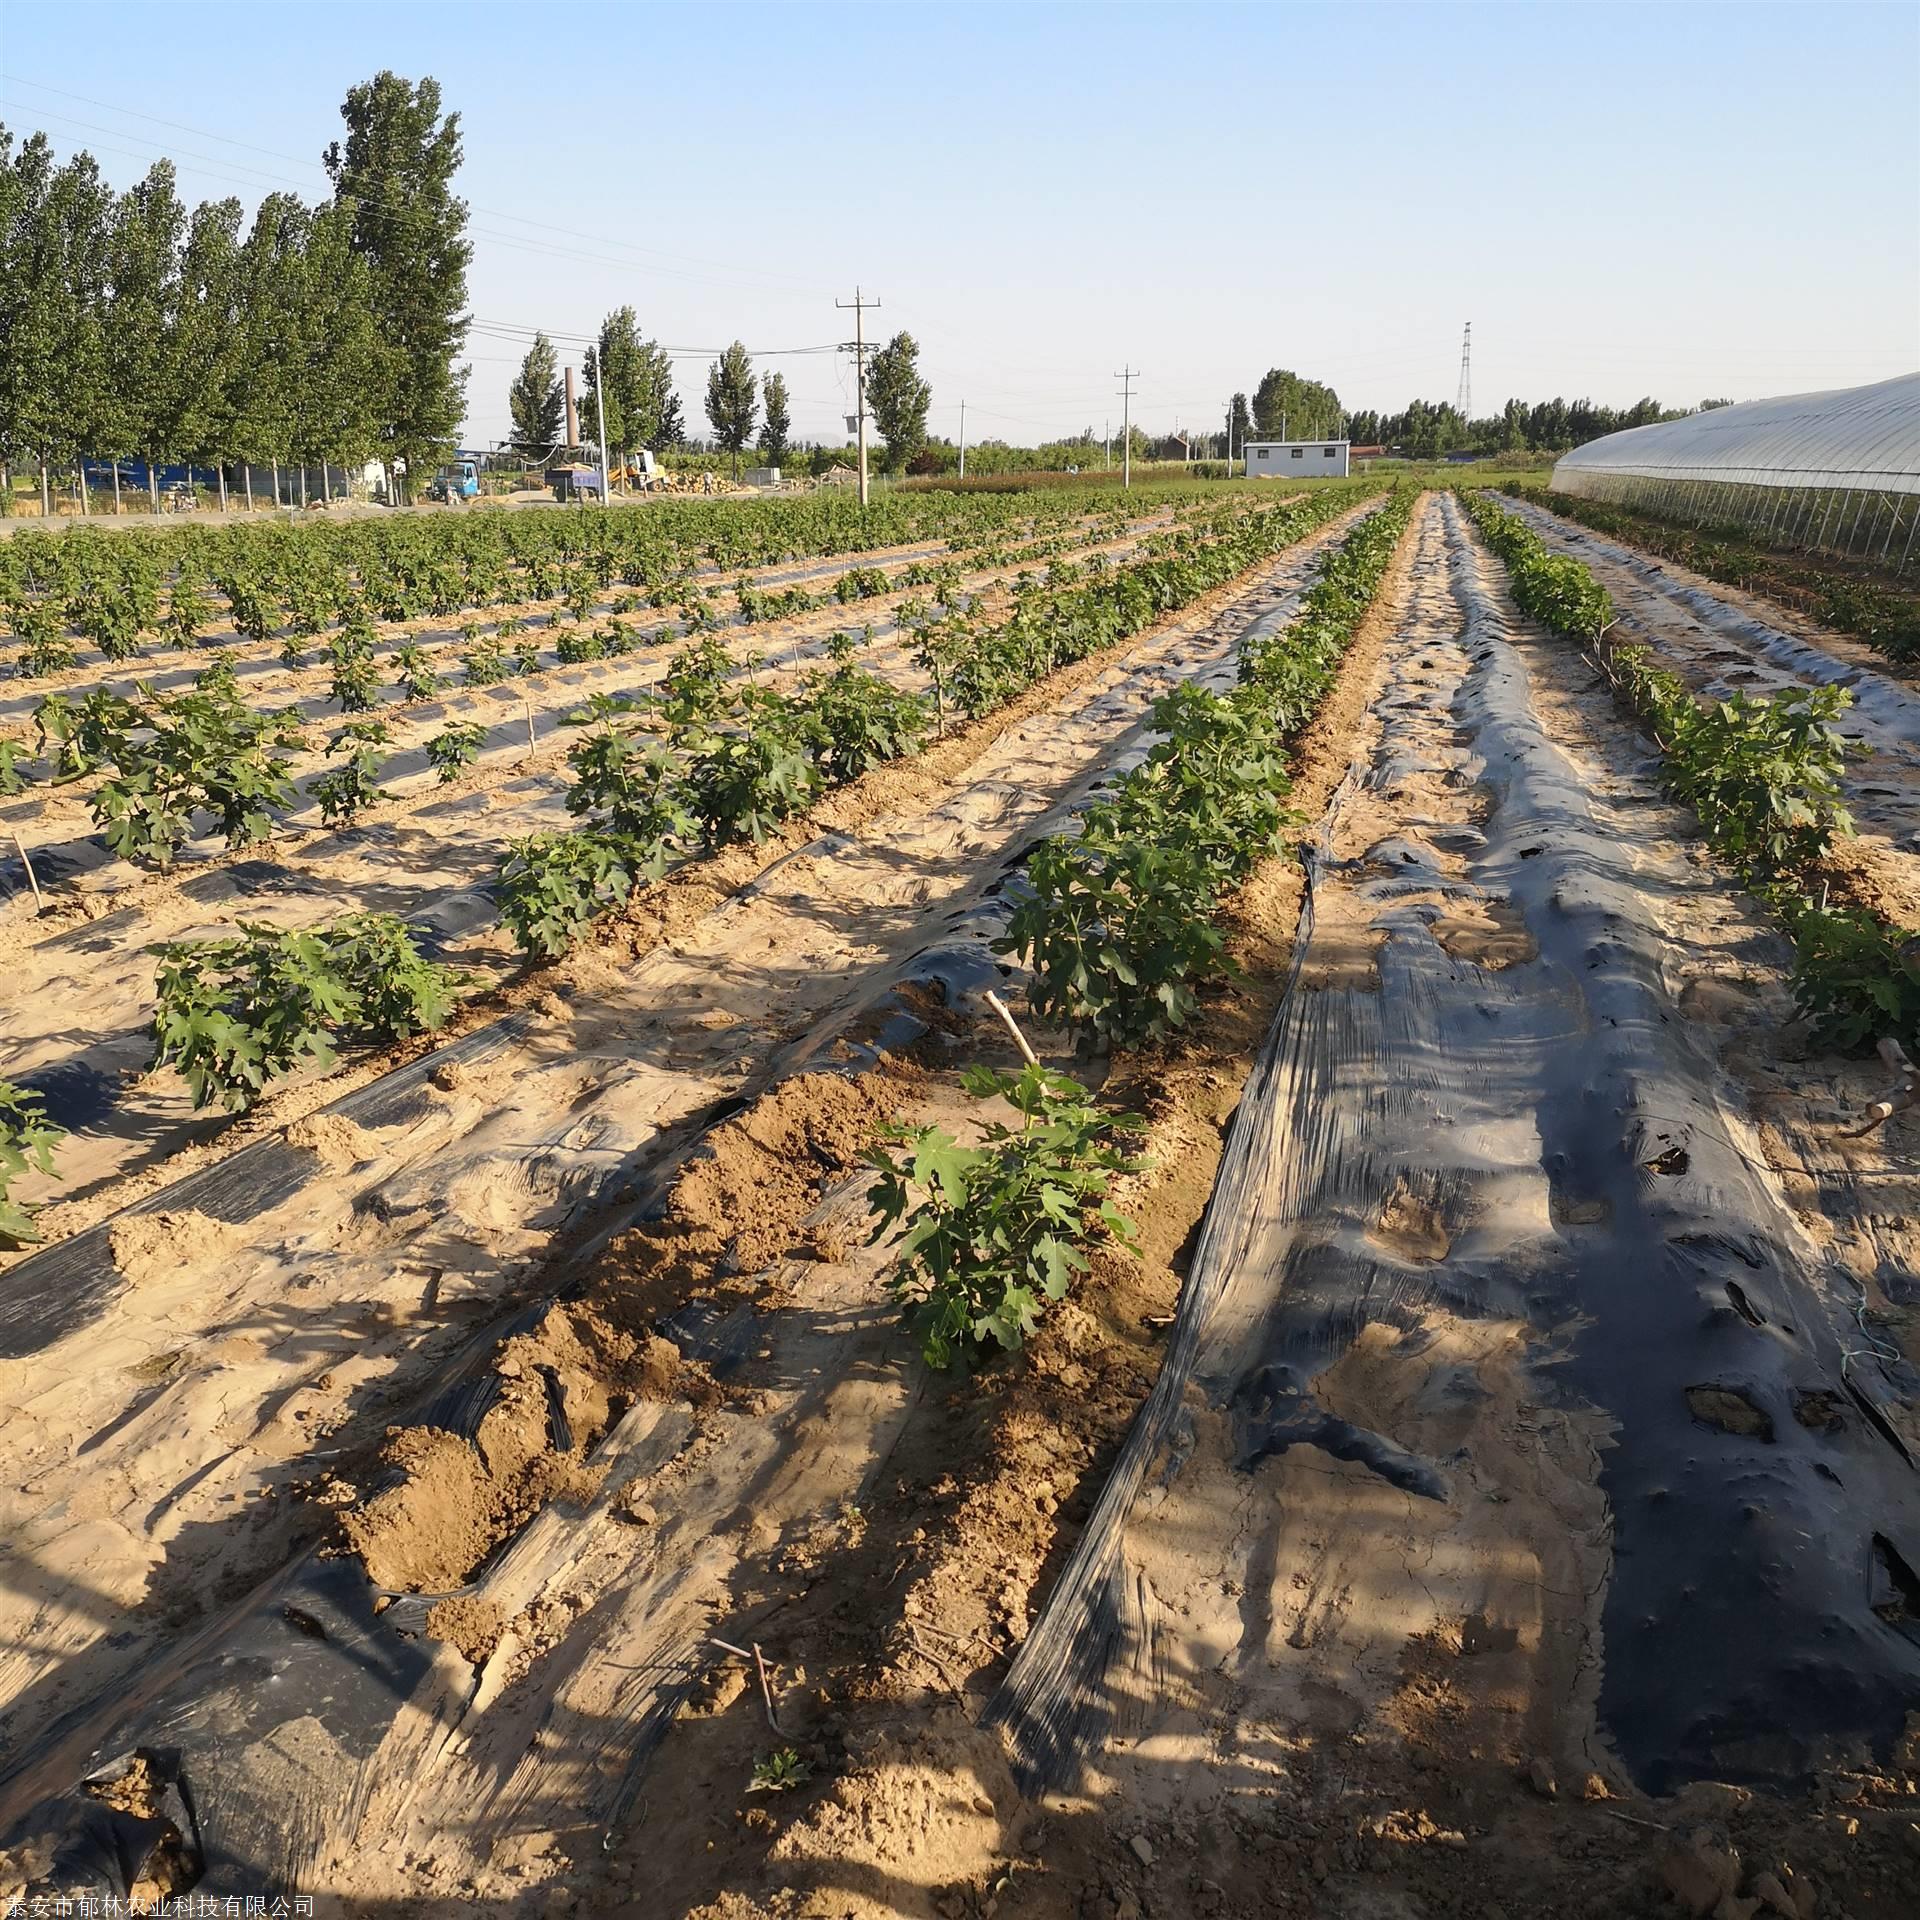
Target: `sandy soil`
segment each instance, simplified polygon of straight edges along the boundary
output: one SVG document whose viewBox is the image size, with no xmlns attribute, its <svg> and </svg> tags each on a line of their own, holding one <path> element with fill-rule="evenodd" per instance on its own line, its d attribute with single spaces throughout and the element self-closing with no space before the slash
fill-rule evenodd
<svg viewBox="0 0 1920 1920">
<path fill-rule="evenodd" d="M 1243 1027 L 1192 1085 L 1174 1062 L 1155 1133 L 1169 1172 L 1137 1205 L 1152 1241 L 1142 1269 L 1103 1263 L 1098 1284 L 1048 1331 L 1025 1370 L 949 1400 L 928 1440 L 893 1443 L 879 1497 L 861 1502 L 857 1564 L 841 1573 L 817 1552 L 781 1585 L 775 1554 L 751 1597 L 784 1682 L 779 1711 L 814 1777 L 793 1795 L 714 1799 L 777 1742 L 737 1678 L 693 1694 L 600 1862 L 588 1834 L 542 1858 L 531 1879 L 566 1861 L 561 1906 L 711 1916 L 1303 1914 L 1334 1916 L 1899 1913 L 1911 1877 L 1915 1743 L 1884 1764 L 1830 1769 L 1805 1799 L 1706 1781 L 1663 1800 L 1639 1793 L 1595 1730 L 1595 1628 L 1608 1575 L 1610 1519 L 1594 1466 L 1606 1431 L 1548 1410 L 1528 1380 L 1523 1327 L 1428 1305 L 1418 1345 L 1384 1324 L 1365 1328 L 1320 1383 L 1327 1413 L 1434 1460 L 1463 1457 L 1498 1500 L 1432 1502 L 1387 1488 L 1359 1462 L 1296 1446 L 1260 1467 L 1262 1526 L 1217 1467 L 1153 1510 L 1135 1546 L 1158 1626 L 1105 1755 L 1075 1792 L 1024 1799 L 999 1739 L 976 1726 L 1009 1653 L 1028 1637 L 1148 1382 L 1249 1046 Z M 1633 815 L 1635 842 L 1684 904 L 1660 911 L 1674 959 L 1670 987 L 1710 1029 L 1696 1039 L 1742 1092 L 1781 1015 L 1777 952 L 1647 783 L 1644 755 L 1582 666 L 1508 610 L 1542 718 L 1563 750 L 1579 752 L 1596 794 Z M 1429 729 L 1427 752 L 1396 756 L 1392 783 L 1348 794 L 1332 842 L 1356 886 L 1378 885 L 1411 843 L 1445 881 L 1489 819 L 1475 784 L 1446 778 L 1454 725 L 1416 689 L 1422 679 L 1458 684 L 1473 663 L 1451 643 L 1439 527 L 1429 514 L 1390 668 L 1401 690 L 1376 701 L 1356 745 L 1364 765 L 1398 710 Z M 1461 1244 L 1443 1196 L 1400 1182 L 1366 1231 L 1410 1269 L 1443 1263 Z M 1379 984 L 1363 908 L 1320 900 L 1314 937 L 1328 961 L 1303 977 L 1323 993 Z M 1290 894 L 1256 885 L 1242 903 L 1241 941 L 1259 927 L 1250 1012 L 1273 1003 L 1292 919 Z M 1498 975 L 1515 959 L 1495 901 L 1474 901 L 1494 948 L 1449 957 Z M 1594 1218 L 1591 1202 L 1562 1193 L 1549 1210 L 1562 1233 Z M 1479 1393 L 1427 1405 L 1423 1379 L 1473 1377 Z M 1836 1184 L 1803 1174 L 1802 1222 L 1835 1199 Z M 1707 989 L 1737 959 L 1753 990 L 1717 998 Z"/>
<path fill-rule="evenodd" d="M 1258 602 L 1226 593 L 1115 661 L 1089 662 L 975 737 L 896 770 L 781 863 L 643 901 L 562 980 L 552 1024 L 509 1068 L 450 1071 L 433 1097 L 480 1110 L 417 1147 L 316 1131 L 306 1143 L 345 1182 L 378 1168 L 337 1249 L 343 1305 L 401 1261 L 429 1184 L 498 1262 L 524 1228 L 480 1142 L 537 1110 L 595 1116 L 630 1157 L 645 1189 L 624 1232 L 579 1236 L 568 1294 L 477 1352 L 494 1397 L 469 1438 L 419 1423 L 350 1444 L 315 1490 L 431 1656 L 371 1750 L 320 1764 L 291 1722 L 202 1789 L 242 1831 L 266 1832 L 341 1914 L 624 1913 L 743 1920 L 1302 1914 L 1320 1920 L 1907 1914 L 1920 1850 L 1920 1712 L 1878 1753 L 1825 1754 L 1806 1789 L 1769 1784 L 1766 1758 L 1653 1793 L 1636 1780 L 1609 1680 L 1637 1651 L 1612 1624 L 1635 1417 L 1580 1395 L 1607 1297 L 1555 1293 L 1566 1262 L 1717 1156 L 1726 1208 L 1772 1209 L 1750 1296 L 1783 1278 L 1821 1321 L 1880 1337 L 1918 1252 L 1909 1119 L 1863 1143 L 1832 1137 L 1874 1075 L 1809 1053 L 1783 992 L 1781 944 L 1700 850 L 1591 666 L 1520 619 L 1457 509 L 1427 500 L 1297 769 L 1301 810 L 1325 818 L 1310 934 L 1295 954 L 1303 869 L 1286 856 L 1258 868 L 1230 916 L 1240 973 L 1166 1055 L 1077 1066 L 1150 1121 L 1151 1164 L 1117 1196 L 1143 1230 L 1140 1262 L 1108 1255 L 1021 1360 L 959 1383 L 917 1369 L 880 1294 L 885 1254 L 864 1241 L 859 1143 L 877 1115 L 969 1126 L 952 1062 L 1006 1051 L 969 983 L 994 873 L 1116 756 L 1158 675 L 1209 673 Z M 1155 1390 L 1187 1335 L 1203 1339 L 1184 1418 L 1124 1509 L 1102 1679 L 1065 1726 L 1067 1773 L 1043 1786 L 1007 1708 L 1072 1603 Z M 1645 1047 L 1634 1163 L 1606 1188 L 1542 1156 L 1541 1085 Z M 1665 1011 L 1617 1036 L 1573 1037 L 1557 919 L 1615 904 L 1631 990 Z M 1753 1390 L 1715 1374 L 1687 1386 L 1674 1455 L 1761 1444 Z M 1262 1045 L 1276 1018 L 1333 1034 L 1333 1073 L 1255 1146 L 1244 1112 L 1290 1112 L 1268 1084 L 1301 1064 Z M 1538 1025 L 1433 1058 L 1389 1037 L 1433 995 Z M 1577 796 L 1582 887 L 1529 892 L 1531 807 L 1548 791 Z M 746 1100 L 688 1159 L 634 1148 L 686 1080 Z M 1315 1302 L 1287 1354 L 1311 1384 L 1225 1395 L 1242 1353 Z M 206 1418 L 186 1400 L 115 1426 L 101 1480 Z M 245 1718 L 217 1664 L 186 1667 L 187 1649 L 153 1670 L 202 1673 L 216 1712 Z M 85 1608 L 45 1590 L 14 1642 Z M 1256 1286 L 1285 1244 L 1305 1250 L 1271 1301 Z M 753 1791 L 755 1766 L 790 1750 L 796 1781 Z M 652 1074 L 644 1119 L 624 1109 L 639 1067 Z M 1259 1201 L 1202 1223 L 1216 1189 Z M 116 1552 L 72 1534 L 58 1559 Z M 292 1543 L 262 1528 L 255 1569 Z M 1872 1596 L 1898 1630 L 1898 1584 Z M 536 1243 L 570 1240 L 550 1209 Z"/>
<path fill-rule="evenodd" d="M 569 824 L 565 755 L 577 734 L 558 723 L 590 692 L 631 693 L 657 682 L 681 641 L 677 633 L 624 659 L 565 669 L 433 706 L 434 720 L 396 715 L 396 753 L 437 731 L 454 709 L 509 714 L 492 749 L 449 786 L 422 772 L 391 780 L 392 801 L 369 809 L 350 831 L 321 831 L 310 807 L 270 843 L 236 854 L 210 847 L 169 875 L 144 875 L 122 862 L 74 876 L 39 920 L 16 914 L 10 931 L 23 943 L 1 989 L 0 1076 L 55 1088 L 69 1132 L 56 1174 L 21 1181 L 17 1198 L 52 1202 L 41 1224 L 44 1237 L 61 1238 L 125 1202 L 129 1175 L 172 1165 L 180 1150 L 211 1138 L 220 1122 L 194 1114 L 173 1075 L 145 1081 L 155 942 L 218 934 L 240 917 L 298 926 L 354 909 L 400 912 L 422 929 L 447 959 L 492 982 L 518 963 L 497 927 L 487 889 L 508 839 Z M 847 625 L 851 609 L 838 608 L 732 631 L 726 636 L 743 664 L 765 654 L 755 678 L 782 685 L 819 660 L 824 637 Z M 896 596 L 864 603 L 859 616 L 878 625 L 867 665 L 916 690 L 923 684 L 889 618 Z M 967 573 L 967 590 L 989 617 L 1003 605 L 1012 568 Z M 43 833 L 86 830 L 84 798 L 67 789 L 37 823 Z M 514 707 L 522 700 L 539 743 L 529 746 Z M 1132 535 L 1082 550 L 1125 555 Z"/>
<path fill-rule="evenodd" d="M 1238 625 L 1300 589 L 1314 544 L 1127 646 L 1068 670 L 1002 714 L 835 796 L 782 846 L 734 850 L 645 897 L 603 939 L 548 975 L 507 1044 L 423 1084 L 403 1122 L 347 1139 L 300 1133 L 326 1171 L 251 1219 L 243 1246 L 182 1266 L 167 1285 L 122 1293 L 72 1335 L 25 1360 L 0 1363 L 11 1503 L 10 1598 L 20 1626 L 0 1667 L 16 1737 L 138 1657 L 148 1633 L 197 1612 L 284 1555 L 326 1512 L 287 1497 L 320 1464 L 381 1427 L 410 1382 L 444 1366 L 582 1235 L 600 1235 L 715 1105 L 753 1092 L 792 1044 L 872 979 L 885 980 L 948 917 L 960 916 L 1027 839 L 1138 734 L 1149 701 L 1176 678 L 1228 670 Z M 500 1527 L 545 1496 L 519 1486 L 486 1508 Z M 137 1600 L 136 1623 L 108 1649 L 104 1632 Z M 543 1461 L 513 1463 L 538 1479 Z"/>
</svg>

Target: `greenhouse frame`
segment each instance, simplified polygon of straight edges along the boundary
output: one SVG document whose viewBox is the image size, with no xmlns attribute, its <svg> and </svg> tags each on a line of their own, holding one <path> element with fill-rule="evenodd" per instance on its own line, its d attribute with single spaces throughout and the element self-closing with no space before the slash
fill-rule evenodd
<svg viewBox="0 0 1920 1920">
<path fill-rule="evenodd" d="M 1736 527 L 1773 543 L 1822 551 L 1906 573 L 1920 562 L 1920 373 L 1859 387 L 1741 403 L 1605 436 L 1563 456 L 1553 469 L 1553 489 L 1702 525 Z"/>
</svg>

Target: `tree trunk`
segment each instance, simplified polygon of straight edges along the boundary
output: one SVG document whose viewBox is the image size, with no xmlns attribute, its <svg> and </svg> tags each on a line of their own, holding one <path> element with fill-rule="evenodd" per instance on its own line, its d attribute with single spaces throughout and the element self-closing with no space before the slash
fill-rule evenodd
<svg viewBox="0 0 1920 1920">
<path fill-rule="evenodd" d="M 222 463 L 217 469 L 220 510 L 223 515 L 227 513 L 229 505 L 227 481 L 225 467 Z"/>
<path fill-rule="evenodd" d="M 147 460 L 151 509 L 157 517 L 159 511 L 159 499 L 157 479 L 157 468 L 153 454 L 148 454 Z"/>
<path fill-rule="evenodd" d="M 84 518 L 89 516 L 89 505 L 87 493 L 84 456 L 76 460 L 76 469 L 80 515 Z"/>
<path fill-rule="evenodd" d="M 52 513 L 47 467 L 43 459 L 39 469 L 43 519 L 51 519 Z"/>
<path fill-rule="evenodd" d="M 303 459 L 300 468 L 300 505 L 304 510 L 308 504 L 308 481 L 306 464 Z"/>
<path fill-rule="evenodd" d="M 280 480 L 279 464 L 276 459 L 272 464 L 272 474 L 274 501 L 274 505 L 277 510 L 281 503 L 280 495 L 281 491 Z"/>
<path fill-rule="evenodd" d="M 243 464 L 243 486 L 247 511 L 252 513 L 254 506 L 251 482 L 251 466 L 249 461 Z"/>
<path fill-rule="evenodd" d="M 118 467 L 118 459 L 116 455 L 112 464 L 114 508 L 114 513 L 117 518 L 123 512 L 121 496 L 120 477 Z"/>
<path fill-rule="evenodd" d="M 327 462 L 323 459 L 321 466 L 321 472 L 323 504 L 330 508 L 331 503 L 330 474 Z"/>
</svg>

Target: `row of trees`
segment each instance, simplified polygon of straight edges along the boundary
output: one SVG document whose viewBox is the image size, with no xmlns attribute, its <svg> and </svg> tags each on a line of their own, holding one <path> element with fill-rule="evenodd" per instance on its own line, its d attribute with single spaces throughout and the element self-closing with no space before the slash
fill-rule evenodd
<svg viewBox="0 0 1920 1920">
<path fill-rule="evenodd" d="M 0 461 L 8 469 L 65 465 L 84 457 L 148 461 L 428 462 L 453 440 L 463 412 L 463 374 L 453 365 L 466 337 L 467 208 L 450 190 L 461 156 L 458 115 L 443 114 L 438 84 L 385 73 L 349 92 L 341 108 L 346 134 L 323 154 L 333 196 L 313 206 L 286 192 L 267 196 L 249 224 L 236 198 L 184 206 L 171 162 L 160 160 L 136 186 L 116 194 L 85 151 L 58 166 L 44 133 L 22 141 L 0 126 Z"/>
<path fill-rule="evenodd" d="M 664 450 L 682 445 L 686 433 L 673 383 L 671 360 L 663 346 L 641 336 L 634 308 L 624 305 L 604 318 L 595 342 L 587 347 L 584 361 L 586 418 L 596 422 L 603 416 L 611 452 L 623 460 L 643 449 Z M 563 381 L 554 344 L 544 332 L 538 332 L 508 390 L 513 446 L 528 457 L 542 457 L 559 446 L 565 436 Z"/>
<path fill-rule="evenodd" d="M 592 421 L 602 366 L 606 369 L 604 400 L 607 441 L 614 453 L 627 460 L 640 450 L 669 451 L 684 445 L 686 436 L 667 351 L 641 335 L 633 308 L 623 307 L 607 317 L 586 356 L 586 421 Z M 741 454 L 753 446 L 769 464 L 778 465 L 792 450 L 791 401 L 783 373 L 756 374 L 747 348 L 736 340 L 709 367 L 704 406 L 716 448 L 731 455 L 736 472 Z M 904 331 L 867 357 L 866 390 L 884 468 L 897 473 L 911 468 L 927 446 L 931 390 L 919 371 L 917 342 Z M 508 391 L 515 447 L 530 456 L 541 456 L 558 444 L 564 432 L 564 392 L 555 348 L 546 335 L 538 333 Z"/>
<path fill-rule="evenodd" d="M 1585 399 L 1570 402 L 1560 397 L 1534 404 L 1510 398 L 1497 415 L 1464 419 L 1453 403 L 1414 400 L 1399 412 L 1345 411 L 1333 389 L 1283 369 L 1270 369 L 1256 388 L 1250 410 L 1244 392 L 1232 396 L 1226 428 L 1236 450 L 1251 438 L 1309 439 L 1343 437 L 1359 445 L 1387 445 L 1421 460 L 1463 450 L 1481 453 L 1563 451 L 1614 432 L 1732 404 L 1724 399 L 1704 399 L 1697 409 L 1667 409 L 1651 396 L 1619 410 Z"/>
</svg>

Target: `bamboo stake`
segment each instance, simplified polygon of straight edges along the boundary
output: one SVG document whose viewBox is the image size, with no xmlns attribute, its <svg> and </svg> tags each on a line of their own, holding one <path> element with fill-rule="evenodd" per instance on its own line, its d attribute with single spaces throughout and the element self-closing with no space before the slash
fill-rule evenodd
<svg viewBox="0 0 1920 1920">
<path fill-rule="evenodd" d="M 12 840 L 20 856 L 36 902 L 36 913 L 45 913 L 45 901 L 38 882 L 29 856 L 16 830 L 10 830 Z"/>
<path fill-rule="evenodd" d="M 987 1003 L 1006 1025 L 1025 1060 L 1031 1065 L 1039 1065 L 1038 1059 L 1006 1006 L 994 991 L 988 990 L 984 996 Z"/>
</svg>

